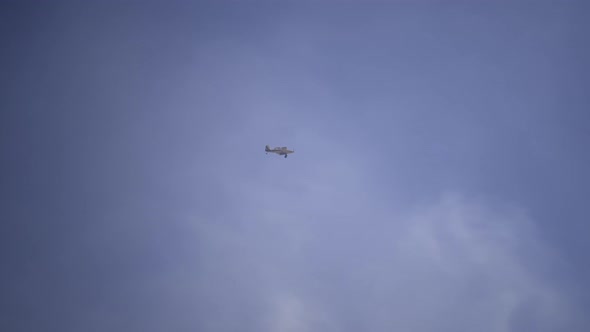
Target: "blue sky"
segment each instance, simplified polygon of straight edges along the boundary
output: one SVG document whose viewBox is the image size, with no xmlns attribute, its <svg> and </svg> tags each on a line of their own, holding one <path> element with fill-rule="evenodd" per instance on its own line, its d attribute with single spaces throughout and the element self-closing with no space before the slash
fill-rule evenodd
<svg viewBox="0 0 590 332">
<path fill-rule="evenodd" d="M 584 313 L 589 309 L 588 208 L 590 177 L 588 94 L 588 6 L 580 2 L 443 3 L 439 2 L 196 3 L 195 2 L 3 3 L 0 16 L 3 51 L 1 136 L 2 158 L 2 291 L 0 327 L 4 330 L 119 331 L 524 331 L 586 331 L 590 322 Z M 265 144 L 296 148 L 289 158 L 263 154 Z"/>
</svg>

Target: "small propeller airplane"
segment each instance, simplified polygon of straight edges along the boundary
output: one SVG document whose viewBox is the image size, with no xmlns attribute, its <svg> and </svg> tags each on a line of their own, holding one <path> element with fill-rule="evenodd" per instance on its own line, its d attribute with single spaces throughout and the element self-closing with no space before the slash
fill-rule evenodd
<svg viewBox="0 0 590 332">
<path fill-rule="evenodd" d="M 275 153 L 279 155 L 284 155 L 284 158 L 287 158 L 288 154 L 296 152 L 294 150 L 290 150 L 286 147 L 282 147 L 270 148 L 270 146 L 268 145 L 266 145 L 265 150 L 267 155 L 270 151 L 270 153 Z"/>
</svg>

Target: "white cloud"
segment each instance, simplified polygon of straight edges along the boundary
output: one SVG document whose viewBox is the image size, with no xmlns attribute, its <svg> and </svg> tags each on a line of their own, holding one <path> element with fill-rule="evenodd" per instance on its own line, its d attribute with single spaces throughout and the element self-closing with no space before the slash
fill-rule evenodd
<svg viewBox="0 0 590 332">
<path fill-rule="evenodd" d="M 387 260 L 378 260 L 384 269 L 377 282 L 383 291 L 376 295 L 380 303 L 385 303 L 385 309 L 380 319 L 384 326 L 397 328 L 406 327 L 413 331 L 425 331 L 443 327 L 455 330 L 504 331 L 520 330 L 515 325 L 517 321 L 538 324 L 551 330 L 566 322 L 567 300 L 561 296 L 557 288 L 544 278 L 539 267 L 526 261 L 534 255 L 545 257 L 545 264 L 554 264 L 556 257 L 547 245 L 541 242 L 535 233 L 534 223 L 521 211 L 505 207 L 493 207 L 454 195 L 446 195 L 438 203 L 425 207 L 398 222 L 396 226 L 388 230 L 391 236 L 391 244 L 384 246 L 383 253 Z M 528 317 L 520 317 L 523 307 L 529 305 L 531 300 L 535 302 L 534 312 Z"/>
<path fill-rule="evenodd" d="M 446 195 L 439 202 L 419 208 L 405 216 L 373 211 L 372 221 L 363 217 L 361 208 L 343 209 L 351 214 L 347 219 L 329 220 L 328 211 L 322 211 L 323 204 L 291 211 L 286 215 L 273 208 L 256 218 L 249 218 L 252 222 L 248 230 L 227 229 L 202 234 L 221 251 L 227 262 L 230 272 L 246 271 L 243 278 L 256 278 L 256 282 L 242 282 L 244 286 L 261 288 L 247 293 L 261 296 L 256 300 L 267 304 L 266 315 L 260 318 L 269 331 L 344 331 L 359 328 L 372 331 L 431 331 L 436 330 L 505 332 L 533 328 L 537 331 L 549 331 L 567 327 L 571 307 L 556 285 L 546 279 L 538 262 L 551 265 L 557 258 L 550 248 L 539 240 L 533 223 L 523 211 L 506 207 L 494 207 L 458 196 Z M 330 193 L 313 187 L 308 194 L 310 200 L 328 201 Z M 319 219 L 313 218 L 313 210 L 324 217 Z"/>
</svg>

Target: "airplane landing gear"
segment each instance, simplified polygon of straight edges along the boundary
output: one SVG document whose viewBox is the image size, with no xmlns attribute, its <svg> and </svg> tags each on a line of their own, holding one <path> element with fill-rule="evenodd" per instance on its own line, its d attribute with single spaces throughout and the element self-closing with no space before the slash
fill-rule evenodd
<svg viewBox="0 0 590 332">
<path fill-rule="evenodd" d="M 284 158 L 287 158 L 287 155 L 285 154 Z"/>
</svg>

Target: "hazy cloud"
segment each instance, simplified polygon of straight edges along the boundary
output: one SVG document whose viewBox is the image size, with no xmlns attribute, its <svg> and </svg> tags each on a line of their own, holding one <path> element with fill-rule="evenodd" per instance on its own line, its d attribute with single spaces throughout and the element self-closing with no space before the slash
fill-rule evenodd
<svg viewBox="0 0 590 332">
<path fill-rule="evenodd" d="M 268 331 L 358 330 L 385 331 L 425 331 L 440 330 L 517 331 L 528 329 L 552 331 L 570 326 L 573 312 L 568 299 L 557 284 L 546 278 L 548 270 L 560 262 L 558 255 L 537 233 L 536 225 L 524 209 L 501 202 L 489 202 L 452 193 L 443 195 L 438 200 L 396 211 L 372 197 L 379 194 L 361 180 L 365 178 L 361 163 L 348 163 L 344 155 L 319 162 L 314 169 L 303 170 L 278 183 L 269 178 L 259 177 L 257 185 L 249 183 L 247 189 L 233 197 L 244 204 L 234 209 L 242 213 L 233 222 L 198 223 L 198 242 L 213 256 L 199 270 L 207 280 L 214 279 L 220 286 L 229 283 L 241 289 L 225 299 L 224 303 L 244 303 L 242 310 L 251 311 L 247 302 L 256 303 L 261 312 L 255 325 Z"/>
</svg>

